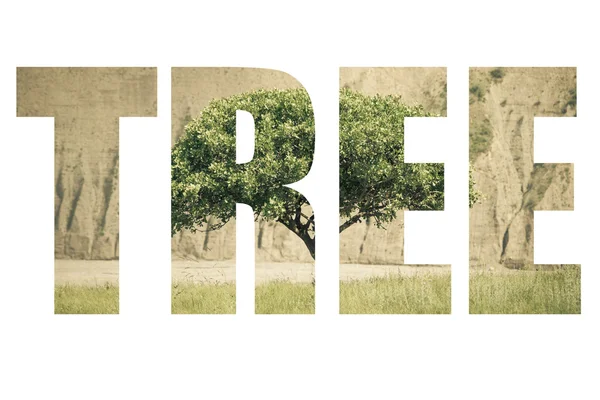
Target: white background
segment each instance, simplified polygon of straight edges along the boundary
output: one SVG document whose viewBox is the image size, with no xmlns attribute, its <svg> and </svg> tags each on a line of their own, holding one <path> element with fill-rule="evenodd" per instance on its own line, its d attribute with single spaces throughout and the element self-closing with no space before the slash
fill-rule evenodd
<svg viewBox="0 0 600 400">
<path fill-rule="evenodd" d="M 14 2 L 1 8 L 2 57 L 0 75 L 0 247 L 0 398 L 121 399 L 141 398 L 384 399 L 598 399 L 600 394 L 597 384 L 599 347 L 600 281 L 597 259 L 597 163 L 600 72 L 597 61 L 598 14 L 584 2 L 541 2 L 507 1 L 458 5 L 454 2 L 390 2 L 394 6 L 374 1 L 327 6 L 325 2 L 244 2 L 232 4 L 216 0 L 204 5 L 170 1 L 158 9 L 147 2 L 102 1 L 89 6 L 82 2 Z M 237 66 L 279 69 L 297 78 L 311 94 L 316 117 L 316 159 L 310 175 L 297 185 L 313 205 L 318 225 L 316 316 L 264 316 L 250 314 L 206 316 L 170 315 L 170 70 L 171 66 Z M 337 314 L 338 241 L 337 188 L 338 70 L 340 66 L 448 66 L 447 142 L 446 221 L 453 226 L 447 261 L 452 264 L 452 316 L 347 316 Z M 568 236 L 578 247 L 558 250 L 542 240 L 536 218 L 536 262 L 547 254 L 582 264 L 582 316 L 468 316 L 468 212 L 466 208 L 468 167 L 468 66 L 578 66 L 578 116 L 563 126 L 576 132 L 577 147 L 567 146 L 575 163 L 576 209 L 561 230 L 563 216 L 551 224 L 554 234 Z M 158 118 L 121 119 L 120 193 L 121 315 L 67 316 L 53 314 L 53 218 L 54 214 L 53 123 L 51 118 L 16 118 L 16 66 L 158 66 Z M 412 249 L 415 258 L 426 259 L 419 248 Z"/>
</svg>

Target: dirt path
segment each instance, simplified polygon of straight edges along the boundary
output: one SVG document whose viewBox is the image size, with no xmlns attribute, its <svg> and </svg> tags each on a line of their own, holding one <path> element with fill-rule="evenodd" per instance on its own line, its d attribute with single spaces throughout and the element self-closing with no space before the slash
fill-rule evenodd
<svg viewBox="0 0 600 400">
<path fill-rule="evenodd" d="M 101 285 L 106 283 L 117 284 L 119 270 L 118 261 L 72 260 L 55 260 L 55 283 L 60 284 L 67 284 Z M 235 281 L 235 261 L 172 261 L 172 280 L 177 281 L 202 282 L 212 283 Z M 382 265 L 340 264 L 340 280 L 364 279 L 375 276 L 384 276 L 390 274 L 403 274 L 410 275 L 422 273 L 450 273 L 450 266 L 404 266 Z M 314 275 L 314 263 L 256 263 L 256 284 L 277 280 L 289 280 L 293 282 L 312 282 Z"/>
</svg>

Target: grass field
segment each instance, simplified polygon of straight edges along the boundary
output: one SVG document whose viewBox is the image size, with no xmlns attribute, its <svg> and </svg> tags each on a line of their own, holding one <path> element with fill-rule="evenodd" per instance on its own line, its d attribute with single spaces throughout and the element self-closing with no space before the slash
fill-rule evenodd
<svg viewBox="0 0 600 400">
<path fill-rule="evenodd" d="M 470 314 L 581 314 L 581 271 L 579 267 L 574 266 L 552 271 L 512 271 L 505 273 L 476 272 L 471 274 L 470 281 Z"/>
<path fill-rule="evenodd" d="M 380 277 L 354 281 L 340 282 L 340 313 L 345 314 L 449 314 L 451 310 L 451 294 L 450 290 L 451 282 L 450 274 L 423 274 L 425 275 Z"/>
<path fill-rule="evenodd" d="M 282 282 L 273 282 L 257 286 L 256 289 L 255 312 L 258 314 L 314 314 L 315 310 L 315 286 L 309 283 L 293 283 L 281 281 Z"/>
<path fill-rule="evenodd" d="M 476 314 L 581 314 L 581 271 L 577 266 L 553 271 L 510 271 L 505 273 L 473 272 L 470 278 L 470 313 Z M 448 314 L 451 310 L 450 274 L 425 274 L 412 276 L 392 276 L 340 282 L 340 314 Z M 174 284 L 172 288 L 172 314 L 235 314 L 235 283 L 222 284 Z M 259 285 L 256 289 L 256 314 L 313 314 L 315 310 L 315 293 L 313 284 L 296 284 L 282 281 Z M 116 314 L 119 310 L 119 295 L 117 286 L 106 285 L 93 287 L 64 285 L 55 287 L 55 314 Z"/>
<path fill-rule="evenodd" d="M 92 287 L 72 285 L 63 285 L 59 286 L 55 286 L 55 294 L 54 298 L 55 304 L 55 314 L 118 314 L 119 310 L 119 292 L 117 286 L 109 285 L 105 285 Z"/>
<path fill-rule="evenodd" d="M 235 284 L 202 285 L 198 284 L 179 284 L 173 286 L 172 313 L 177 314 L 234 314 L 236 309 Z M 255 309 L 256 314 L 313 314 L 315 309 L 314 300 L 314 286 L 310 284 L 297 284 L 281 281 L 276 281 L 267 284 L 256 286 Z"/>
<path fill-rule="evenodd" d="M 173 314 L 235 314 L 236 309 L 235 284 L 225 283 L 223 284 L 174 284 L 172 288 L 172 301 L 171 306 Z M 71 285 L 61 285 L 55 287 L 55 314 L 117 314 L 119 310 L 119 297 L 118 286 L 108 285 L 92 287 Z M 310 284 L 294 284 L 287 282 L 273 282 L 256 287 L 255 310 L 256 314 L 313 314 L 315 309 L 314 300 L 314 286 Z"/>
<path fill-rule="evenodd" d="M 171 310 L 172 314 L 235 314 L 236 310 L 236 289 L 235 284 L 228 283 L 216 284 L 183 284 L 179 283 L 172 286 Z"/>
</svg>

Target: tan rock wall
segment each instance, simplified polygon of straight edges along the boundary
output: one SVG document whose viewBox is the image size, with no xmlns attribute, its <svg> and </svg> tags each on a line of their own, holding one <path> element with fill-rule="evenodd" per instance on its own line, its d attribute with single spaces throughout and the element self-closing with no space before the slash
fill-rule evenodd
<svg viewBox="0 0 600 400">
<path fill-rule="evenodd" d="M 55 117 L 55 258 L 60 259 L 66 258 L 83 259 L 117 259 L 119 254 L 118 205 L 118 143 L 119 117 L 156 116 L 156 68 L 17 68 L 17 115 L 21 117 Z"/>
<path fill-rule="evenodd" d="M 472 265 L 500 265 L 519 268 L 533 263 L 533 210 L 573 210 L 573 164 L 539 164 L 534 167 L 533 158 L 533 116 L 563 117 L 574 116 L 577 108 L 573 102 L 576 86 L 576 70 L 572 68 L 505 68 L 502 79 L 494 79 L 491 73 L 494 68 L 473 68 L 470 73 L 471 101 L 471 156 L 475 170 L 474 176 L 478 188 L 485 197 L 481 203 L 474 206 L 470 214 L 470 256 Z M 565 132 L 565 140 L 569 140 L 569 132 Z M 472 93 L 481 93 L 480 99 Z"/>
<path fill-rule="evenodd" d="M 120 116 L 156 116 L 156 70 L 152 68 L 18 68 L 17 73 L 17 115 L 22 117 L 55 116 L 55 202 L 56 258 L 91 259 L 118 259 L 118 123 Z M 489 69 L 472 69 L 470 86 L 481 85 L 482 99 L 471 103 L 471 118 L 480 116 L 490 133 L 489 140 L 472 153 L 477 186 L 486 199 L 471 210 L 471 264 L 528 262 L 533 260 L 533 209 L 573 209 L 573 167 L 568 164 L 533 167 L 533 116 L 573 116 L 577 110 L 572 100 L 576 82 L 575 68 L 507 69 L 503 79 L 491 79 Z M 198 115 L 211 99 L 262 88 L 288 88 L 301 86 L 294 78 L 280 71 L 237 68 L 173 68 L 172 73 L 172 138 L 174 143 L 191 117 Z M 444 68 L 341 68 L 340 84 L 368 94 L 401 94 L 406 101 L 424 104 L 430 111 L 445 114 L 446 77 Z M 340 261 L 350 263 L 399 264 L 403 262 L 403 214 L 385 230 L 377 229 L 367 221 L 347 229 L 340 237 Z M 194 234 L 178 234 L 172 240 L 173 258 L 215 260 L 233 259 L 235 255 L 235 223 L 231 222 L 220 231 Z M 257 260 L 265 261 L 311 262 L 311 257 L 301 241 L 280 224 L 258 221 L 256 227 Z M 476 134 L 482 126 L 472 126 Z"/>
</svg>

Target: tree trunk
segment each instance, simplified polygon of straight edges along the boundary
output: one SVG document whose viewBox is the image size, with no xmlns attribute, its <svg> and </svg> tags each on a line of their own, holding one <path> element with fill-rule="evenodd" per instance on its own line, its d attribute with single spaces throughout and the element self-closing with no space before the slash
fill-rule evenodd
<svg viewBox="0 0 600 400">
<path fill-rule="evenodd" d="M 298 235 L 303 241 L 305 244 L 311 255 L 314 261 L 315 257 L 315 239 L 310 237 L 307 233 L 306 233 L 302 235 Z"/>
<path fill-rule="evenodd" d="M 277 221 L 281 223 L 285 226 L 292 232 L 298 236 L 304 243 L 309 251 L 312 258 L 315 259 L 315 237 L 311 238 L 307 230 L 300 230 L 296 224 L 291 220 L 288 221 L 281 220 Z"/>
</svg>

